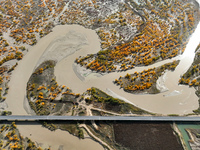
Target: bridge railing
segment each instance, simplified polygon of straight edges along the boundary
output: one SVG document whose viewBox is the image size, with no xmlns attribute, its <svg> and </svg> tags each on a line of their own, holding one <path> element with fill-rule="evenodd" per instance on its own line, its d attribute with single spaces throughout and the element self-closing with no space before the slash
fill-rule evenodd
<svg viewBox="0 0 200 150">
<path fill-rule="evenodd" d="M 197 116 L 197 117 L 172 116 L 28 116 L 16 115 L 13 115 L 9 116 L 0 116 L 0 121 L 43 121 L 47 120 L 52 121 L 65 121 L 69 120 L 74 121 L 83 121 L 98 120 L 107 121 L 105 120 L 112 121 L 163 121 L 174 121 L 178 122 L 178 121 L 182 122 L 186 121 L 187 122 L 200 122 L 200 117 Z"/>
</svg>

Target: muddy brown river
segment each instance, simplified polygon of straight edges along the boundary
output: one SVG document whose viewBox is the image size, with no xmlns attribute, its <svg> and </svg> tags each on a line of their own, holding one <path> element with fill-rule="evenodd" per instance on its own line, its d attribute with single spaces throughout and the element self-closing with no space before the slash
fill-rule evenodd
<svg viewBox="0 0 200 150">
<path fill-rule="evenodd" d="M 68 86 L 76 93 L 81 93 L 87 90 L 87 88 L 96 87 L 110 94 L 115 97 L 118 97 L 145 110 L 161 114 L 179 114 L 181 115 L 191 113 L 194 109 L 198 108 L 198 98 L 195 94 L 194 88 L 190 88 L 187 86 L 179 86 L 178 81 L 181 74 L 189 68 L 194 58 L 194 51 L 200 40 L 198 33 L 200 33 L 200 23 L 191 38 L 183 55 L 169 60 L 162 61 L 146 67 L 137 67 L 131 70 L 124 72 L 118 72 L 107 74 L 102 76 L 79 67 L 74 64 L 74 60 L 78 57 L 97 52 L 100 50 L 100 42 L 96 32 L 78 25 L 74 25 L 56 26 L 51 33 L 40 40 L 36 45 L 32 47 L 22 60 L 18 63 L 18 67 L 13 72 L 9 85 L 10 89 L 7 98 L 8 110 L 12 111 L 14 115 L 29 115 L 24 108 L 28 108 L 28 104 L 24 101 L 26 93 L 26 85 L 35 67 L 41 63 L 44 60 L 52 59 L 57 61 L 57 64 L 55 68 L 55 73 L 58 84 Z M 176 59 L 180 59 L 180 63 L 174 72 L 167 72 L 163 80 L 164 82 L 162 86 L 168 88 L 168 91 L 154 95 L 145 94 L 141 95 L 136 95 L 125 92 L 117 86 L 113 84 L 113 80 L 129 73 L 133 73 L 136 71 L 141 71 L 150 67 L 156 67 Z M 83 149 L 94 149 L 99 150 L 104 148 L 100 144 L 90 139 L 80 140 L 69 133 L 58 130 L 53 133 L 40 125 L 19 125 L 18 127 L 23 136 L 29 137 L 35 141 L 45 143 L 54 149 L 58 149 L 61 144 L 66 149 L 74 150 Z"/>
</svg>

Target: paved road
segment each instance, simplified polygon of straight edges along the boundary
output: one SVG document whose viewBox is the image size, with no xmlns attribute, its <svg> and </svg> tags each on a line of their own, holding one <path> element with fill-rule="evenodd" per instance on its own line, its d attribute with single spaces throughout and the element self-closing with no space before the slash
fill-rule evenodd
<svg viewBox="0 0 200 150">
<path fill-rule="evenodd" d="M 106 121 L 104 120 L 117 121 L 159 121 L 163 122 L 168 121 L 174 121 L 179 122 L 177 121 L 184 122 L 200 122 L 200 117 L 181 117 L 159 116 L 133 116 L 129 117 L 125 116 L 17 116 L 11 115 L 13 116 L 0 116 L 0 120 L 3 121 L 35 121 L 46 120 L 59 121 L 78 120 L 99 120 Z"/>
</svg>

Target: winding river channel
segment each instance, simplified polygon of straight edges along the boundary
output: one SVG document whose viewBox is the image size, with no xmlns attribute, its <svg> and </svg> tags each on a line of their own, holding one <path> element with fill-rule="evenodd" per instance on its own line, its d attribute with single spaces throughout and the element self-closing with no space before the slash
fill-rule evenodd
<svg viewBox="0 0 200 150">
<path fill-rule="evenodd" d="M 148 111 L 160 114 L 179 114 L 181 115 L 189 113 L 198 108 L 198 98 L 195 94 L 194 88 L 190 88 L 187 86 L 179 86 L 178 81 L 180 77 L 190 66 L 194 58 L 194 51 L 200 40 L 200 23 L 191 37 L 183 55 L 177 57 L 169 60 L 162 61 L 146 67 L 137 67 L 131 70 L 124 72 L 118 72 L 102 75 L 90 72 L 74 64 L 74 60 L 80 56 L 85 56 L 86 54 L 97 53 L 100 49 L 100 42 L 96 32 L 78 25 L 72 25 L 56 26 L 51 33 L 43 38 L 33 47 L 29 51 L 25 56 L 18 64 L 18 66 L 13 73 L 9 85 L 10 89 L 7 98 L 8 110 L 12 111 L 14 115 L 28 115 L 28 105 L 25 98 L 26 94 L 26 85 L 35 67 L 39 65 L 43 60 L 47 60 L 49 59 L 57 61 L 55 69 L 55 73 L 58 84 L 68 86 L 76 93 L 80 93 L 84 92 L 91 87 L 96 87 L 115 97 L 118 97 L 128 102 Z M 123 76 L 129 73 L 139 72 L 145 69 L 159 66 L 177 59 L 179 59 L 180 63 L 177 67 L 174 72 L 167 72 L 161 79 L 164 83 L 161 85 L 166 87 L 168 90 L 159 94 L 153 95 L 148 94 L 136 95 L 125 92 L 117 86 L 113 84 L 114 79 L 119 78 L 120 75 Z M 73 150 L 74 149 L 104 149 L 101 145 L 90 139 L 80 140 L 66 132 L 58 130 L 52 132 L 42 127 L 39 125 L 18 125 L 18 127 L 23 136 L 29 137 L 35 141 L 37 141 L 51 145 L 53 149 L 58 149 L 59 145 L 63 145 L 67 149 Z"/>
<path fill-rule="evenodd" d="M 74 60 L 80 56 L 83 56 L 87 54 L 96 53 L 96 50 L 100 49 L 98 43 L 98 46 L 93 44 L 98 42 L 98 38 L 95 36 L 88 35 L 84 33 L 78 33 L 85 35 L 88 41 L 88 44 L 83 46 L 80 50 L 66 57 L 57 63 L 55 70 L 56 79 L 59 84 L 63 84 L 68 86 L 76 93 L 81 93 L 87 90 L 87 88 L 96 87 L 106 92 L 111 95 L 122 99 L 139 107 L 148 111 L 160 114 L 177 114 L 181 115 L 193 112 L 191 111 L 198 108 L 198 97 L 196 96 L 194 88 L 190 88 L 187 86 L 179 86 L 178 81 L 180 77 L 191 65 L 193 61 L 195 55 L 194 51 L 200 40 L 198 37 L 200 32 L 200 23 L 191 37 L 183 55 L 179 56 L 175 58 L 159 62 L 152 65 L 151 66 L 139 67 L 123 72 L 117 72 L 106 74 L 102 76 L 96 73 L 92 73 L 79 67 L 74 64 Z M 114 79 L 118 79 L 119 77 L 124 75 L 134 73 L 135 71 L 139 72 L 145 69 L 157 67 L 171 61 L 180 59 L 180 62 L 174 72 L 167 72 L 161 79 L 164 83 L 161 85 L 166 87 L 167 91 L 159 94 L 150 95 L 150 94 L 137 95 L 128 93 L 119 87 L 113 84 Z"/>
</svg>

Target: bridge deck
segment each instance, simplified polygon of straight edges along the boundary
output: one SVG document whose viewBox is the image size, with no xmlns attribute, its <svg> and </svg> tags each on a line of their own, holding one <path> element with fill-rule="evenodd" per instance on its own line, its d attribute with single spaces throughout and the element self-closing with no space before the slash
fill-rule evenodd
<svg viewBox="0 0 200 150">
<path fill-rule="evenodd" d="M 105 121 L 103 120 L 114 121 L 165 121 L 188 122 L 200 122 L 200 117 L 192 117 L 172 116 L 16 116 L 12 115 L 10 116 L 0 116 L 0 121 L 38 121 L 43 120 L 56 121 L 68 121 L 66 120 L 73 121 L 90 120 L 100 120 Z"/>
</svg>

